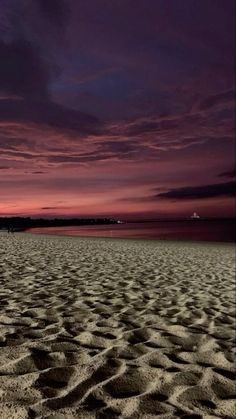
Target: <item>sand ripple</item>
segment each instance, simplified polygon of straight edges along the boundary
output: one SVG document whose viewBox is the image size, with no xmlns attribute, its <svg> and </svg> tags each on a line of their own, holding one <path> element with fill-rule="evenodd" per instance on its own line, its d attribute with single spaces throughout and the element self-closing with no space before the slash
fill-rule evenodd
<svg viewBox="0 0 236 419">
<path fill-rule="evenodd" d="M 20 234 L 10 235 L 0 232 L 0 417 L 4 419 L 15 418 L 89 419 L 124 418 L 134 419 L 143 418 L 225 418 L 235 418 L 235 301 L 234 286 L 235 264 L 234 247 L 230 245 L 221 245 L 100 239 L 87 239 Z"/>
</svg>

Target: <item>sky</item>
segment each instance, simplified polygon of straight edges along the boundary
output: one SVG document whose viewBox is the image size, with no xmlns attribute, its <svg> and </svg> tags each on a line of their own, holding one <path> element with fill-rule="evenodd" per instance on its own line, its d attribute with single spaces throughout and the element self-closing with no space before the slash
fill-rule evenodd
<svg viewBox="0 0 236 419">
<path fill-rule="evenodd" d="M 235 216 L 235 210 L 235 22 L 235 0 L 5 0 L 0 0 L 0 216 L 65 217 L 108 217 L 126 219 L 149 219 L 167 217 L 188 217 L 195 211 L 203 216 Z"/>
</svg>

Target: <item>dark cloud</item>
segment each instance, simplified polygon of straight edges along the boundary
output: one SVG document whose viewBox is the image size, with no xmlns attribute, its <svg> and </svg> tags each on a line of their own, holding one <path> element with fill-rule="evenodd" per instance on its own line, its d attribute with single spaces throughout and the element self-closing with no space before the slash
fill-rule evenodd
<svg viewBox="0 0 236 419">
<path fill-rule="evenodd" d="M 41 50 L 38 46 L 24 39 L 14 39 L 10 41 L 0 41 L 0 91 L 3 95 L 0 104 L 0 120 L 5 121 L 31 122 L 55 127 L 75 130 L 81 133 L 90 132 L 94 132 L 94 127 L 98 125 L 98 121 L 96 118 L 77 111 L 70 110 L 51 101 L 48 89 L 51 78 L 54 73 L 54 69 L 51 63 L 47 61 L 42 57 Z"/>
<path fill-rule="evenodd" d="M 110 159 L 112 157 L 110 154 L 100 153 L 91 153 L 83 154 L 75 156 L 64 155 L 52 156 L 48 157 L 48 162 L 53 163 L 84 163 Z"/>
<path fill-rule="evenodd" d="M 229 103 L 235 101 L 236 93 L 235 89 L 233 89 L 228 91 L 219 93 L 214 95 L 209 96 L 199 103 L 198 108 L 200 110 L 207 110 L 214 107 L 215 106 Z"/>
<path fill-rule="evenodd" d="M 70 11 L 69 6 L 69 2 L 64 0 L 37 0 L 39 4 L 41 12 L 43 15 L 45 17 L 52 23 L 56 25 L 63 26 L 68 22 Z"/>
<path fill-rule="evenodd" d="M 98 124 L 98 120 L 94 117 L 78 111 L 70 110 L 62 105 L 57 104 L 52 102 L 50 98 L 49 85 L 53 76 L 55 81 L 58 74 L 58 66 L 48 53 L 48 43 L 42 32 L 42 40 L 38 36 L 29 38 L 31 33 L 33 35 L 34 11 L 33 3 L 29 2 L 30 7 L 24 9 L 25 2 L 23 2 L 21 8 L 16 8 L 16 3 L 12 3 L 14 5 L 10 18 L 7 14 L 10 28 L 13 21 L 18 16 L 17 31 L 12 27 L 8 41 L 5 39 L 0 40 L 0 91 L 1 95 L 0 108 L 0 121 L 27 122 L 31 122 L 43 125 L 47 125 L 61 129 L 74 130 L 80 133 L 94 132 Z M 61 26 L 66 19 L 68 12 L 68 6 L 65 1 L 59 0 L 38 0 L 42 13 L 49 19 Z M 40 44 L 44 41 L 44 46 Z M 19 17 L 15 12 L 18 11 Z M 37 24 L 35 30 L 37 33 Z"/>
<path fill-rule="evenodd" d="M 164 120 L 166 119 L 161 120 L 161 117 L 160 119 L 156 121 L 148 120 L 140 122 L 137 122 L 137 124 L 134 123 L 128 130 L 127 134 L 131 136 L 141 135 L 141 134 L 145 133 L 149 133 L 176 129 L 179 125 L 181 121 L 179 120 Z"/>
<path fill-rule="evenodd" d="M 100 124 L 97 118 L 83 113 L 82 112 L 70 110 L 52 102 L 48 101 L 44 101 L 24 100 L 19 103 L 19 101 L 9 100 L 2 100 L 0 103 L 0 121 L 30 122 L 32 122 L 41 125 L 46 125 L 60 129 L 73 130 L 78 133 L 93 133 L 98 132 Z"/>
<path fill-rule="evenodd" d="M 215 197 L 226 196 L 230 196 L 232 197 L 236 195 L 236 183 L 234 181 L 218 184 L 213 184 L 201 186 L 186 187 L 173 189 L 167 192 L 161 193 L 155 196 L 157 198 L 162 198 L 174 200 L 186 200 L 203 199 Z"/>
<path fill-rule="evenodd" d="M 155 138 L 172 138 L 172 142 L 186 143 L 202 136 L 202 130 L 205 130 L 204 135 L 207 131 L 207 136 L 209 136 L 211 126 L 216 124 L 216 119 L 223 119 L 225 115 L 216 115 L 213 113 L 209 116 L 197 112 L 193 113 L 179 113 L 173 114 L 169 117 L 155 116 L 151 116 L 144 118 L 138 118 L 134 121 L 130 121 L 123 125 L 123 129 L 122 134 L 131 137 L 148 135 L 150 137 Z M 232 114 L 229 115 L 228 126 L 232 119 Z M 193 131 L 190 136 L 190 130 Z M 186 135 L 189 138 L 186 140 Z"/>
<path fill-rule="evenodd" d="M 35 100 L 42 100 L 48 97 L 47 88 L 49 80 L 49 71 L 44 64 L 43 64 L 38 51 L 28 42 L 23 40 L 15 40 L 11 42 L 6 42 L 0 41 L 0 91 L 9 94 L 17 95 L 21 97 L 34 99 Z M 20 109 L 21 104 L 17 103 Z"/>
<path fill-rule="evenodd" d="M 45 171 L 36 171 L 32 172 L 32 174 L 44 174 L 48 172 Z"/>
<path fill-rule="evenodd" d="M 0 136 L 0 149 L 3 150 L 14 150 L 18 149 L 18 147 L 23 145 L 25 147 L 26 145 L 30 146 L 30 142 L 25 139 L 15 138 L 10 138 L 12 139 L 6 138 L 1 138 Z M 0 134 L 1 136 L 1 131 Z"/>
<path fill-rule="evenodd" d="M 236 167 L 235 167 L 231 170 L 230 170 L 220 173 L 219 176 L 220 177 L 232 178 L 236 177 Z"/>
<path fill-rule="evenodd" d="M 52 207 L 54 206 L 50 207 L 51 206 L 47 207 L 41 207 L 41 210 L 51 210 L 59 208 L 57 207 Z"/>
<path fill-rule="evenodd" d="M 94 147 L 94 151 L 86 153 L 82 153 L 82 152 L 77 155 L 73 154 L 69 155 L 69 151 L 66 155 L 64 154 L 54 155 L 48 156 L 47 160 L 52 163 L 83 163 L 99 161 L 106 160 L 131 160 L 134 156 L 138 159 L 142 159 L 144 151 L 147 155 L 150 151 L 149 146 L 144 146 L 134 141 L 126 140 L 121 141 L 119 140 L 107 140 L 105 136 L 102 142 L 96 142 L 97 147 Z"/>
<path fill-rule="evenodd" d="M 6 157 L 15 158 L 18 160 L 22 159 L 23 160 L 32 160 L 35 156 L 30 153 L 23 152 L 16 150 L 18 151 L 12 151 L 10 150 L 4 151 L 2 148 L 1 153 L 1 157 L 8 156 Z M 42 156 L 38 156 L 36 157 L 40 157 Z"/>
<path fill-rule="evenodd" d="M 123 154 L 130 153 L 136 150 L 139 146 L 136 141 L 118 141 L 120 140 L 114 141 L 108 140 L 104 143 L 105 142 L 100 143 L 103 150 L 110 151 L 114 153 Z"/>
</svg>

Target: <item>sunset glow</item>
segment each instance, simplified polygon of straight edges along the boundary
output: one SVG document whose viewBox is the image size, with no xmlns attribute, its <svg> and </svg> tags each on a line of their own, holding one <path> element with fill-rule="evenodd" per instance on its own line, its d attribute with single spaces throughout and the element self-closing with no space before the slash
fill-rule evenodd
<svg viewBox="0 0 236 419">
<path fill-rule="evenodd" d="M 0 11 L 0 216 L 23 215 L 48 217 L 59 216 L 104 216 L 124 218 L 153 218 L 175 216 L 190 216 L 195 210 L 203 216 L 235 216 L 235 164 L 234 105 L 235 91 L 234 68 L 234 1 L 190 0 L 185 2 L 156 0 L 132 2 L 128 1 L 75 0 L 51 2 L 41 1 L 20 1 L 1 1 Z"/>
</svg>

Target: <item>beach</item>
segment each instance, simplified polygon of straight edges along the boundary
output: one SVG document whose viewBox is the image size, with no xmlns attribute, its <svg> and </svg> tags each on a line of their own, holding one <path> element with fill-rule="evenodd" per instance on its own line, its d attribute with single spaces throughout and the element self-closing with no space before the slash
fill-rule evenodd
<svg viewBox="0 0 236 419">
<path fill-rule="evenodd" d="M 57 419 L 127 418 L 131 419 L 146 418 L 235 418 L 235 413 L 235 248 L 233 244 L 89 238 L 38 235 L 23 233 L 8 234 L 0 231 L 0 419 L 52 418 Z"/>
</svg>

